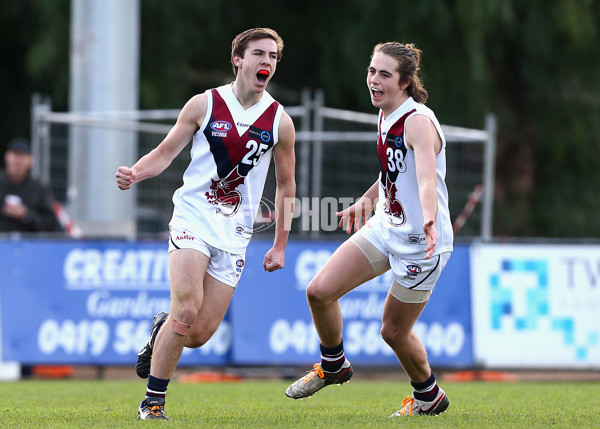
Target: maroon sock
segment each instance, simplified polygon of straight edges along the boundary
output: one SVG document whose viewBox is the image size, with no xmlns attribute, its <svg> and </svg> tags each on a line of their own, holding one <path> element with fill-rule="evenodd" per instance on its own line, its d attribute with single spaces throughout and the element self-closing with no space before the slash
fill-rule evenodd
<svg viewBox="0 0 600 429">
<path fill-rule="evenodd" d="M 414 389 L 413 394 L 414 398 L 421 401 L 430 402 L 434 401 L 439 391 L 439 388 L 436 382 L 435 375 L 432 373 L 429 379 L 420 383 L 410 381 Z"/>
<path fill-rule="evenodd" d="M 322 345 L 320 346 L 321 354 L 321 367 L 323 371 L 331 373 L 338 372 L 341 368 L 345 360 L 345 356 L 343 346 L 343 340 L 339 345 L 333 348 L 327 348 Z"/>
</svg>

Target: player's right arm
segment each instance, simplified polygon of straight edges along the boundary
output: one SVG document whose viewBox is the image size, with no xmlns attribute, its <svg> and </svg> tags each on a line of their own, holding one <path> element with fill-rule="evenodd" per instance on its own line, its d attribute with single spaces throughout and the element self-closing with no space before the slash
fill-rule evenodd
<svg viewBox="0 0 600 429">
<path fill-rule="evenodd" d="M 187 102 L 181 111 L 175 124 L 161 143 L 150 152 L 142 157 L 132 167 L 120 166 L 115 175 L 118 187 L 122 190 L 130 189 L 136 183 L 156 176 L 161 173 L 170 165 L 173 160 L 189 142 L 198 129 L 202 122 L 206 113 L 207 105 L 207 98 L 206 94 L 201 94 L 193 97 Z"/>
</svg>

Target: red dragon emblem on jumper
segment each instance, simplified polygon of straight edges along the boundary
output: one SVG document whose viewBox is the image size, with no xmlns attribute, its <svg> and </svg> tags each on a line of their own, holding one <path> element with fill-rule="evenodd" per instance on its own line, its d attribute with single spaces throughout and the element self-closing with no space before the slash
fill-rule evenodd
<svg viewBox="0 0 600 429">
<path fill-rule="evenodd" d="M 228 217 L 230 217 L 236 214 L 242 202 L 242 194 L 235 189 L 244 182 L 246 178 L 239 173 L 238 166 L 225 177 L 217 180 L 211 179 L 210 192 L 206 192 L 205 194 L 209 203 L 216 206 L 216 212 Z"/>
<path fill-rule="evenodd" d="M 402 204 L 396 198 L 397 189 L 394 183 L 386 177 L 384 192 L 385 196 L 384 210 L 386 214 L 393 216 L 395 219 L 390 218 L 389 220 L 392 225 L 397 226 L 402 226 L 406 222 L 406 218 L 404 210 Z"/>
</svg>

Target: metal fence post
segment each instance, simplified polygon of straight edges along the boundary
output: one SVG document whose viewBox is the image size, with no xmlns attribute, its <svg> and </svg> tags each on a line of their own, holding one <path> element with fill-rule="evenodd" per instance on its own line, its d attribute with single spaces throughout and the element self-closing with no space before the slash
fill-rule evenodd
<svg viewBox="0 0 600 429">
<path fill-rule="evenodd" d="M 41 108 L 41 96 L 38 92 L 32 95 L 31 106 L 31 145 L 33 158 L 35 161 L 32 167 L 31 172 L 34 177 L 40 177 L 40 152 L 41 148 L 40 129 L 40 116 L 39 112 Z"/>
<path fill-rule="evenodd" d="M 312 180 L 312 194 L 311 203 L 316 201 L 317 203 L 321 200 L 323 157 L 323 141 L 320 136 L 323 131 L 323 126 L 324 118 L 322 113 L 322 109 L 324 105 L 324 92 L 321 88 L 315 91 L 315 96 L 313 104 L 314 110 L 313 130 L 316 135 L 313 141 L 312 167 L 313 171 Z M 320 226 L 315 230 L 311 230 L 311 237 L 316 238 L 320 236 Z M 311 207 L 313 213 L 315 213 L 316 208 Z"/>
<path fill-rule="evenodd" d="M 301 197 L 305 197 L 309 196 L 310 188 L 310 146 L 308 141 L 302 139 L 301 143 L 300 154 L 300 168 L 299 172 L 300 180 L 300 186 L 299 193 Z M 310 89 L 304 88 L 302 92 L 302 105 L 304 109 L 303 113 L 300 119 L 300 131 L 304 134 L 308 133 L 310 129 L 311 104 L 312 105 Z"/>
<path fill-rule="evenodd" d="M 50 184 L 50 166 L 51 162 L 49 124 L 43 118 L 44 114 L 51 111 L 51 103 L 49 97 L 45 97 L 35 92 L 32 96 L 31 119 L 31 136 L 32 156 L 35 161 L 32 167 L 32 176 L 39 178 L 43 183 Z"/>
<path fill-rule="evenodd" d="M 495 178 L 496 146 L 497 123 L 495 115 L 491 114 L 487 114 L 485 127 L 487 134 L 487 138 L 484 151 L 484 188 L 482 210 L 481 235 L 484 241 L 490 240 L 493 235 L 493 210 L 494 200 Z"/>
<path fill-rule="evenodd" d="M 299 166 L 299 179 L 298 196 L 301 202 L 303 198 L 308 198 L 310 194 L 310 141 L 304 139 L 300 141 Z M 300 120 L 300 130 L 303 135 L 307 135 L 310 131 L 310 120 L 312 108 L 311 92 L 309 88 L 304 88 L 302 92 L 302 104 L 304 110 Z M 302 210 L 302 203 L 300 203 L 296 210 Z M 304 231 L 300 228 L 300 235 L 306 235 Z"/>
</svg>

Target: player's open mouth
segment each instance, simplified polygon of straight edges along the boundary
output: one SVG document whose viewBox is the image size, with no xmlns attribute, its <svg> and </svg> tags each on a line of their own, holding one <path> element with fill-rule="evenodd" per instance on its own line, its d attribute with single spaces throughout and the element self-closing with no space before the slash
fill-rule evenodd
<svg viewBox="0 0 600 429">
<path fill-rule="evenodd" d="M 371 90 L 372 96 L 374 99 L 378 99 L 382 97 L 383 96 L 383 92 L 380 90 L 374 88 L 370 88 Z"/>
<path fill-rule="evenodd" d="M 271 73 L 267 70 L 266 70 L 262 69 L 264 70 L 259 70 L 257 73 L 257 78 L 259 82 L 259 83 L 264 84 L 269 76 L 270 74 Z"/>
</svg>

